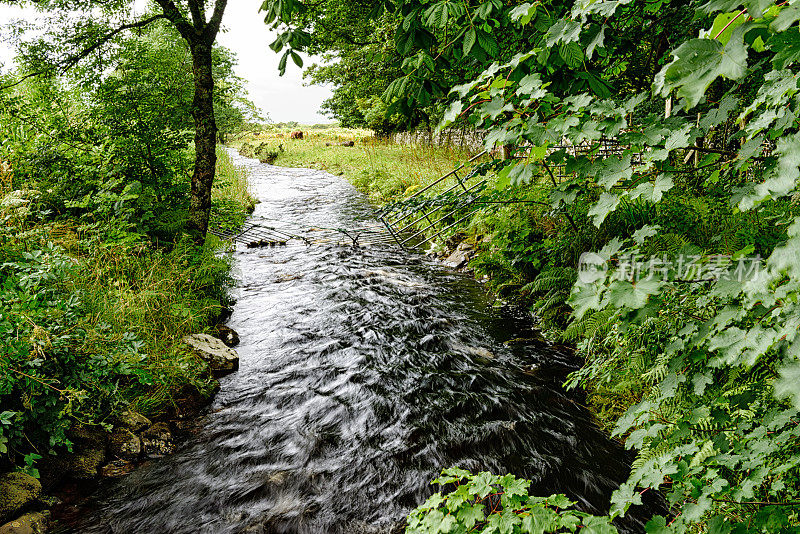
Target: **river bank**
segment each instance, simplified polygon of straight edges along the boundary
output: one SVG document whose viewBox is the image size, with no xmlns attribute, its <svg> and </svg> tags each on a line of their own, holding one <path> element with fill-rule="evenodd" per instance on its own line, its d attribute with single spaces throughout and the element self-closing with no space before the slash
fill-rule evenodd
<svg viewBox="0 0 800 534">
<path fill-rule="evenodd" d="M 3 305 L 0 325 L 4 329 L 0 418 L 0 472 L 12 472 L 0 476 L 0 524 L 18 522 L 20 527 L 8 526 L 8 533 L 27 525 L 39 530 L 47 515 L 37 515 L 59 502 L 48 495 L 57 495 L 69 502 L 72 486 L 91 487 L 99 477 L 124 477 L 142 462 L 167 455 L 190 433 L 192 420 L 220 388 L 217 377 L 223 372 L 210 355 L 187 344 L 187 336 L 207 332 L 222 338 L 232 335 L 220 325 L 230 313 L 231 263 L 222 243 L 211 236 L 202 248 L 185 239 L 165 243 L 140 232 L 117 219 L 92 221 L 91 217 L 52 216 L 34 183 L 26 189 L 2 191 L 0 236 L 3 268 L 0 295 Z M 255 204 L 248 192 L 247 176 L 223 154 L 219 161 L 217 185 L 213 194 L 212 220 L 216 225 L 240 225 Z"/>
</svg>

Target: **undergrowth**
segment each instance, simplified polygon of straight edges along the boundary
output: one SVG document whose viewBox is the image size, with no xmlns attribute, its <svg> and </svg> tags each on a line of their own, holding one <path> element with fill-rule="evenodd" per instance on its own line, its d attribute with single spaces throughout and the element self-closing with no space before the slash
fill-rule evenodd
<svg viewBox="0 0 800 534">
<path fill-rule="evenodd" d="M 33 466 L 36 459 L 72 448 L 66 430 L 78 423 L 109 428 L 114 417 L 128 408 L 153 417 L 168 409 L 177 396 L 192 390 L 203 398 L 211 395 L 217 386 L 206 366 L 181 340 L 184 335 L 205 330 L 216 322 L 224 306 L 230 305 L 230 257 L 222 253 L 226 245 L 210 236 L 201 248 L 184 236 L 169 244 L 133 230 L 124 220 L 81 223 L 87 218 L 61 217 L 54 219 L 31 187 L 26 202 L 4 202 L 0 217 L 0 340 L 0 444 L 0 464 Z M 245 172 L 234 167 L 225 153 L 221 151 L 211 219 L 221 225 L 240 225 L 253 205 Z M 10 168 L 7 164 L 2 199 L 20 198 L 19 190 L 11 190 Z"/>
</svg>

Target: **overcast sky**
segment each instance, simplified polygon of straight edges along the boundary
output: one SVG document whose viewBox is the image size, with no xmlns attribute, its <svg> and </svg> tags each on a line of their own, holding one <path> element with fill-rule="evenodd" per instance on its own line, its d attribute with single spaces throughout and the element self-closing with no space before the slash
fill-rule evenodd
<svg viewBox="0 0 800 534">
<path fill-rule="evenodd" d="M 276 122 L 296 121 L 306 123 L 330 122 L 330 119 L 318 113 L 321 102 L 331 95 L 330 87 L 304 86 L 301 71 L 291 60 L 287 62 L 286 75 L 279 77 L 277 67 L 280 57 L 267 46 L 275 39 L 275 34 L 269 31 L 263 21 L 263 15 L 257 12 L 262 0 L 234 0 L 228 2 L 222 25 L 229 30 L 219 35 L 218 42 L 236 52 L 239 62 L 235 72 L 246 81 L 250 99 Z M 13 19 L 33 17 L 34 12 L 0 4 L 0 24 L 6 24 Z M 8 64 L 14 53 L 6 43 L 0 42 L 0 62 Z M 304 63 L 309 64 L 312 60 L 303 55 Z"/>
</svg>

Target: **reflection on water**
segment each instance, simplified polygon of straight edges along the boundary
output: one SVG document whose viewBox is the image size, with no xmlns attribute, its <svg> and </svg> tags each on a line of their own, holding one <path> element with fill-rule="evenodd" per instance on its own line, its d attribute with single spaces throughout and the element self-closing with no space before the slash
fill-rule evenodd
<svg viewBox="0 0 800 534">
<path fill-rule="evenodd" d="M 542 345 L 503 345 L 503 341 L 521 336 L 524 323 L 490 308 L 476 282 L 424 258 L 385 248 L 290 246 L 282 248 L 248 249 L 242 247 L 235 253 L 240 281 L 238 301 L 229 325 L 241 335 L 241 370 L 225 378 L 199 434 L 173 455 L 144 467 L 101 491 L 82 525 L 71 526 L 74 532 L 238 533 L 243 532 L 390 532 L 401 526 L 405 515 L 433 491 L 428 482 L 444 467 L 457 465 L 467 469 L 509 472 L 534 480 L 534 490 L 542 494 L 564 492 L 596 513 L 628 471 L 622 450 L 591 424 L 589 415 L 558 387 L 571 364 L 569 355 Z M 254 222 L 293 224 L 299 227 L 355 227 L 372 213 L 362 196 L 343 180 L 321 171 L 272 167 L 234 155 L 236 162 L 249 166 L 261 202 L 253 215 Z"/>
</svg>

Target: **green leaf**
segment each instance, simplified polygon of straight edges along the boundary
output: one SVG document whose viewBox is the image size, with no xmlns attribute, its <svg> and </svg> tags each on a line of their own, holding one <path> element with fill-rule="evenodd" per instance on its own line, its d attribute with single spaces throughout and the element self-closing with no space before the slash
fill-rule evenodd
<svg viewBox="0 0 800 534">
<path fill-rule="evenodd" d="M 560 525 L 560 517 L 556 511 L 546 508 L 534 508 L 530 510 L 530 514 L 523 518 L 521 526 L 522 532 L 532 534 L 542 534 L 552 532 L 556 532 Z"/>
<path fill-rule="evenodd" d="M 630 197 L 633 199 L 640 197 L 640 196 L 649 202 L 655 203 L 660 202 L 663 196 L 663 193 L 671 189 L 674 185 L 671 175 L 666 173 L 658 176 L 654 183 L 646 182 L 638 185 L 631 193 Z"/>
<path fill-rule="evenodd" d="M 531 4 L 527 2 L 513 8 L 510 12 L 510 19 L 523 25 L 528 25 L 531 21 L 535 19 L 539 5 L 538 3 Z"/>
<path fill-rule="evenodd" d="M 293 50 L 292 49 L 291 54 L 292 59 L 296 66 L 301 67 L 303 66 L 303 63 L 302 59 L 299 54 L 298 54 Z"/>
<path fill-rule="evenodd" d="M 774 388 L 776 397 L 781 398 L 789 398 L 796 408 L 800 409 L 800 361 L 796 361 L 783 365 L 779 371 L 780 377 L 776 380 Z"/>
<path fill-rule="evenodd" d="M 610 286 L 606 297 L 609 305 L 618 308 L 640 309 L 644 306 L 651 295 L 658 293 L 662 285 L 660 280 L 637 280 L 633 283 L 623 280 L 615 280 Z"/>
<path fill-rule="evenodd" d="M 468 56 L 473 47 L 476 41 L 476 32 L 474 28 L 470 28 L 466 33 L 464 37 L 463 46 L 463 55 Z"/>
<path fill-rule="evenodd" d="M 667 526 L 667 521 L 663 516 L 657 515 L 652 518 L 645 526 L 645 530 L 646 534 L 674 534 L 675 532 L 671 527 Z"/>
<path fill-rule="evenodd" d="M 485 508 L 483 504 L 468 505 L 468 504 L 463 506 L 457 511 L 457 520 L 464 525 L 467 529 L 471 529 L 476 523 L 484 521 L 485 515 L 484 508 Z"/>
<path fill-rule="evenodd" d="M 631 164 L 631 155 L 627 154 L 621 158 L 611 157 L 607 158 L 599 165 L 597 181 L 602 186 L 609 190 L 614 186 L 621 181 L 630 179 L 633 171 Z"/>
<path fill-rule="evenodd" d="M 287 50 L 281 57 L 279 61 L 278 68 L 280 77 L 281 75 L 282 77 L 285 73 L 287 61 L 289 54 L 289 50 Z"/>
<path fill-rule="evenodd" d="M 728 43 L 735 28 L 745 23 L 747 19 L 740 11 L 732 11 L 734 12 L 720 14 L 715 17 L 712 27 L 708 32 L 707 37 L 720 41 L 723 45 Z"/>
<path fill-rule="evenodd" d="M 496 39 L 491 35 L 482 30 L 476 30 L 476 36 L 478 44 L 486 53 L 488 55 L 492 57 L 496 56 L 498 52 L 498 47 Z"/>
<path fill-rule="evenodd" d="M 575 42 L 579 40 L 581 27 L 580 23 L 564 18 L 565 19 L 560 19 L 550 27 L 546 36 L 546 45 L 549 47 L 559 43 L 566 44 L 571 42 Z"/>
<path fill-rule="evenodd" d="M 621 195 L 603 192 L 600 197 L 597 203 L 589 210 L 588 214 L 592 219 L 595 226 L 599 228 L 602 223 L 608 215 L 610 213 L 616 209 L 621 200 Z"/>
<path fill-rule="evenodd" d="M 772 61 L 774 69 L 784 69 L 800 60 L 800 32 L 794 31 L 787 31 L 773 36 L 767 43 L 767 47 L 776 54 Z"/>
<path fill-rule="evenodd" d="M 604 24 L 597 32 L 587 46 L 585 54 L 587 59 L 591 60 L 594 54 L 595 48 L 602 48 L 604 44 L 605 36 L 605 29 L 608 27 Z"/>
<path fill-rule="evenodd" d="M 770 173 L 765 181 L 756 185 L 753 194 L 744 197 L 738 204 L 739 208 L 744 211 L 750 209 L 761 202 L 769 198 L 775 199 L 786 196 L 797 189 L 800 178 L 800 132 L 778 139 L 774 153 L 778 156 L 778 164 Z"/>
<path fill-rule="evenodd" d="M 742 40 L 742 35 L 734 34 L 726 45 L 712 39 L 692 39 L 685 42 L 673 52 L 674 60 L 663 69 L 656 78 L 655 87 L 657 92 L 665 97 L 675 89 L 679 97 L 686 97 L 686 108 L 690 109 L 696 105 L 712 82 L 720 77 L 735 80 L 742 78 L 747 72 L 747 49 Z"/>
<path fill-rule="evenodd" d="M 776 33 L 784 32 L 786 30 L 798 20 L 800 19 L 800 6 L 794 5 L 789 5 L 781 8 L 779 13 L 775 20 L 771 22 L 770 27 L 771 30 Z"/>
<path fill-rule="evenodd" d="M 438 129 L 441 129 L 451 124 L 456 120 L 461 113 L 464 106 L 462 101 L 456 100 L 448 107 L 444 114 L 441 122 Z"/>
<path fill-rule="evenodd" d="M 573 319 L 580 319 L 590 310 L 597 310 L 601 308 L 601 297 L 600 288 L 595 284 L 584 284 L 578 283 L 573 288 L 567 302 L 573 310 Z"/>
<path fill-rule="evenodd" d="M 497 119 L 498 116 L 504 112 L 513 110 L 513 105 L 510 103 L 506 103 L 503 97 L 497 96 L 490 101 L 482 105 L 480 109 L 481 113 L 487 116 L 493 120 Z"/>
<path fill-rule="evenodd" d="M 584 57 L 583 52 L 579 44 L 575 42 L 570 42 L 559 45 L 559 54 L 565 64 L 571 68 L 576 69 L 581 66 L 582 66 Z"/>
<path fill-rule="evenodd" d="M 601 517 L 591 516 L 584 518 L 583 527 L 580 531 L 581 534 L 617 534 L 617 529 L 611 524 L 610 519 Z"/>
<path fill-rule="evenodd" d="M 646 225 L 634 232 L 632 238 L 636 244 L 641 245 L 645 242 L 647 238 L 657 235 L 660 229 L 660 225 Z"/>
</svg>

